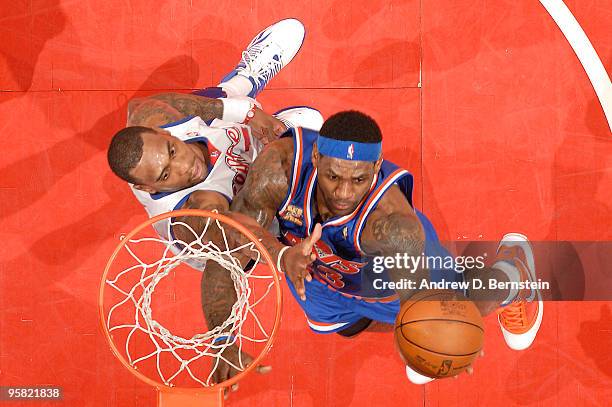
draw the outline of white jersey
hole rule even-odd
[[[131,189],[150,217],[181,208],[187,200],[192,192],[199,190],[215,191],[225,196],[230,202],[243,186],[250,166],[263,146],[260,141],[252,137],[250,129],[246,126],[214,119],[208,126],[200,117],[191,117],[161,127],[179,139],[188,143],[202,142],[206,144],[210,155],[209,173],[203,181],[191,187],[169,193],[160,193],[152,194],[136,189],[130,184]],[[168,240],[168,220],[157,222],[154,226],[161,237]]]

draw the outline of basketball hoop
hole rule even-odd
[[[271,347],[280,322],[281,302],[281,289],[275,263],[263,245],[252,232],[236,221],[218,213],[200,210],[179,210],[154,217],[144,222],[123,238],[108,261],[101,281],[99,301],[99,310],[103,331],[114,354],[132,374],[158,390],[158,406],[223,406],[223,391],[242,379],[260,363]],[[231,274],[237,298],[225,323],[207,330],[200,300],[200,279],[209,262],[214,262]],[[223,361],[239,372],[230,379],[221,383],[214,383],[212,379],[215,371]],[[238,253],[249,256],[255,264],[245,271],[237,259]],[[177,240],[173,232],[178,226],[187,230],[188,239]],[[223,355],[229,347],[238,350],[238,360],[230,360]],[[222,238],[212,242],[206,236],[213,228],[221,232]],[[196,231],[186,219],[197,219],[204,229]],[[247,366],[242,357],[242,351],[253,355],[254,361]],[[230,230],[234,235],[239,232],[241,239],[229,239]],[[169,237],[165,240],[157,235]]]

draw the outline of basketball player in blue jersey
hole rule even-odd
[[[269,226],[274,218],[278,219],[283,241],[290,245],[300,244],[305,238],[313,246],[316,259],[309,269],[296,270],[293,266],[286,270],[288,285],[304,312],[310,328],[319,333],[336,333],[349,337],[363,331],[374,320],[393,325],[401,304],[414,294],[415,290],[379,290],[372,282],[381,275],[373,272],[372,257],[405,254],[412,256],[448,256],[448,252],[441,246],[431,222],[412,206],[413,177],[409,172],[382,158],[382,135],[376,122],[365,114],[353,110],[335,114],[326,120],[319,132],[303,129],[291,129],[287,136],[269,144],[252,166],[244,188],[234,199],[231,209],[252,217],[265,227]],[[498,319],[507,344],[514,349],[525,349],[532,343],[541,323],[543,307],[539,291],[495,290],[495,298],[476,302],[484,316],[501,306]],[[515,281],[535,281],[535,269],[532,251],[525,237],[518,234],[507,234],[502,240],[493,266],[461,275],[453,270],[418,270],[416,278],[428,278],[432,281],[457,281],[462,278],[493,278],[500,282]],[[382,275],[389,280],[399,282],[407,276],[404,269],[388,269]],[[421,384],[433,380],[407,367],[406,372],[412,382]],[[282,270],[288,264],[283,256],[286,249],[280,249],[277,262]],[[467,292],[472,299],[479,297],[477,292]]]

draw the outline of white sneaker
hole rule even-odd
[[[421,374],[417,372],[411,368],[407,365],[406,366],[406,376],[408,377],[409,381],[413,383],[414,384],[420,385],[428,383],[436,379]]]
[[[242,58],[234,70],[221,80],[222,84],[236,75],[245,76],[254,86],[248,96],[253,98],[259,94],[270,80],[286,65],[290,62],[300,49],[305,37],[305,29],[302,23],[296,19],[286,19],[278,22],[265,29],[255,36],[242,54]]]
[[[272,115],[284,123],[287,128],[292,128],[301,127],[312,130],[319,131],[324,121],[323,117],[318,110],[305,106],[293,106],[280,110]]]
[[[543,316],[543,301],[539,290],[527,288],[519,291],[515,300],[508,304],[498,309],[498,322],[507,345],[513,350],[523,350],[529,347],[533,342],[540,327]],[[535,264],[531,246],[524,235],[516,233],[508,233],[502,239],[498,248],[495,263],[502,262],[497,268],[514,267],[519,271],[520,281],[536,281]]]

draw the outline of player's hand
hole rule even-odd
[[[304,279],[309,282],[313,279],[308,269],[311,263],[316,260],[316,256],[312,251],[314,244],[320,239],[322,229],[320,224],[316,224],[314,229],[311,235],[298,244],[286,250],[282,258],[281,267],[294,286],[298,295],[303,302],[306,298],[305,293]]]
[[[212,378],[213,382],[217,384],[228,380],[239,373],[240,371],[229,364],[224,358],[226,359],[236,366],[240,366],[240,362],[241,360],[244,366],[250,366],[254,359],[252,356],[245,352],[240,352],[238,345],[231,345],[217,351],[222,352],[223,359],[221,358]],[[272,367],[268,365],[257,365],[254,370],[256,373],[263,374],[269,373],[271,371]],[[231,386],[230,390],[233,392],[239,389],[238,383],[236,383]],[[225,389],[224,395],[227,399],[228,393],[228,389]]]
[[[287,130],[287,128],[280,120],[257,107],[256,106],[254,117],[247,123],[251,128],[253,135],[263,143],[264,145],[275,140]]]

